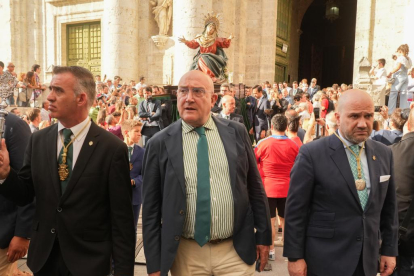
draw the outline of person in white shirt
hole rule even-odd
[[[50,115],[48,109],[49,111],[49,102],[47,101],[43,101],[42,106],[42,108],[40,112],[41,117],[41,121],[46,121],[50,122]]]
[[[370,71],[370,75],[374,77],[374,84],[379,84],[377,85],[385,84],[387,80],[387,73],[385,68],[384,67],[386,63],[385,59],[382,58],[377,60],[377,65],[373,65]]]
[[[140,81],[138,84],[137,83],[135,87],[137,91],[139,91],[141,87],[142,88],[147,86],[145,83],[145,77],[141,77],[140,80]]]

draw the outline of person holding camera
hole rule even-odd
[[[412,149],[414,146],[414,110],[412,109],[409,114],[407,125],[408,133],[403,136],[400,142],[391,146],[394,162],[394,173],[396,189],[396,195],[398,207],[398,213],[401,236],[399,240],[399,248],[398,246],[399,255],[397,258],[397,268],[393,275],[396,276],[405,276],[414,275],[414,211],[409,214],[409,208],[413,209],[414,199],[414,174],[412,169],[414,166],[414,156],[412,153]],[[401,231],[402,227],[408,230],[406,231]]]
[[[384,67],[386,63],[385,59],[382,58],[377,60],[377,65],[373,65],[369,73],[374,79],[376,84],[385,84],[387,77],[386,69]]]

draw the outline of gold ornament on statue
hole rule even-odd
[[[204,16],[205,23],[204,26],[206,26],[210,24],[211,23],[215,24],[216,30],[218,32],[220,25],[221,21],[220,14],[215,14],[212,12],[210,13],[206,13],[208,14]]]

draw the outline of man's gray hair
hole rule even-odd
[[[114,119],[114,116],[113,115],[109,115],[105,118],[105,122],[109,125],[111,124]]]
[[[325,118],[325,120],[326,124],[330,127],[328,128],[336,129],[338,126],[334,111],[333,111],[329,113],[328,113]]]
[[[85,92],[87,96],[87,107],[90,108],[93,104],[96,94],[96,85],[95,80],[93,75],[90,71],[85,68],[77,66],[55,66],[53,69],[53,75],[57,74],[70,73],[74,76],[77,81],[75,88],[74,86],[74,91],[75,95],[79,95],[80,93]]]

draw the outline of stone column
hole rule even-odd
[[[188,40],[192,40],[195,36],[203,31],[204,27],[204,15],[208,12],[212,11],[212,0],[190,0],[186,1],[180,0],[174,0],[173,5],[173,37],[176,38],[184,36]],[[174,59],[174,74],[172,84],[178,84],[179,80],[183,74],[189,71],[194,56],[196,55],[197,51],[189,48],[184,44],[176,41]]]
[[[373,37],[374,30],[373,30],[375,22],[374,23],[375,9],[375,4],[376,0],[366,0],[364,1],[357,1],[357,14],[355,36],[355,43],[354,64],[353,83],[355,83],[359,77],[359,64],[363,57],[369,58],[368,60],[372,61],[372,49]]]
[[[104,0],[104,12],[102,20],[102,74],[106,74],[108,78],[112,79],[116,75],[121,76],[125,82],[132,79],[137,80],[138,76],[138,11],[138,0]]]

